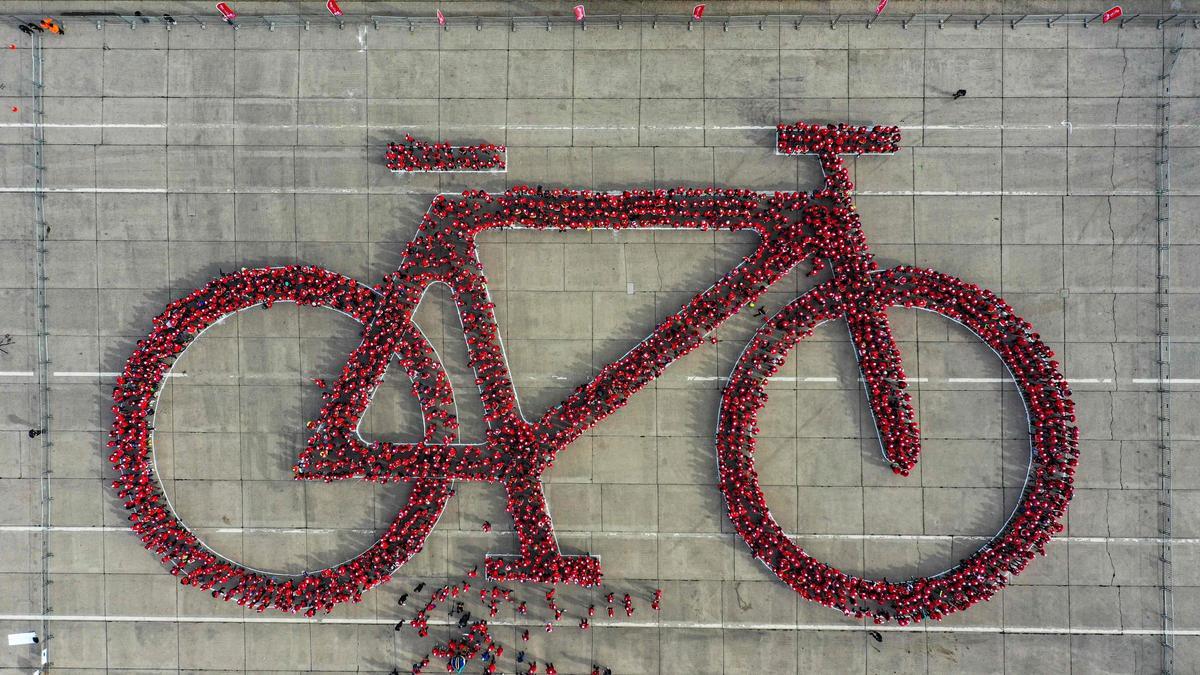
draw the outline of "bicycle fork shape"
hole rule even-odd
[[[844,185],[846,170],[839,155],[826,151],[820,155],[827,178],[825,188],[813,196],[830,201],[832,206],[819,205],[801,192],[764,198],[745,191],[695,193],[690,212],[687,196],[665,200],[653,193],[550,195],[525,192],[502,196],[473,193],[462,199],[436,198],[397,272],[386,278],[381,305],[350,362],[367,368],[346,368],[333,389],[308,446],[295,467],[298,478],[325,479],[357,476],[378,480],[436,479],[500,483],[504,487],[520,546],[519,556],[488,556],[485,570],[492,579],[597,584],[602,574],[597,557],[562,555],[555,538],[540,479],[557,454],[589,428],[619,408],[672,362],[699,346],[711,332],[805,258],[823,256],[832,262],[834,282],[844,289],[845,303],[869,303],[873,265]],[[502,349],[496,319],[473,241],[480,231],[494,227],[572,228],[563,214],[592,210],[607,214],[587,226],[644,229],[665,225],[662,214],[674,208],[672,228],[699,227],[687,220],[698,213],[743,212],[742,218],[712,217],[703,229],[757,229],[763,240],[757,252],[655,329],[653,334],[535,422],[523,420]],[[428,416],[424,441],[410,444],[364,443],[355,430],[370,398],[361,394],[378,386],[393,349],[382,347],[408,323],[425,290],[433,283],[445,283],[453,292],[489,428],[485,444],[454,445],[456,422],[451,416]],[[915,461],[917,434],[901,371],[883,367],[897,352],[886,317],[859,312],[851,320],[868,324],[851,330],[886,453],[897,471],[906,473]],[[864,333],[872,336],[870,345],[856,343]]]

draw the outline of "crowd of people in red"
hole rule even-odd
[[[506,167],[505,159],[506,149],[504,145],[485,144],[470,146],[453,146],[448,143],[436,143],[419,140],[406,133],[404,143],[389,143],[385,156],[386,165],[391,171],[400,173],[425,172],[503,171]]]
[[[813,193],[719,189],[630,190],[615,194],[518,186],[498,195],[477,191],[435,198],[397,270],[372,289],[324,269],[300,266],[246,270],[223,276],[168,306],[131,356],[114,392],[111,460],[120,475],[114,485],[130,512],[133,528],[181,581],[263,612],[268,607],[310,615],[359,598],[419,551],[459,480],[502,483],[518,537],[520,555],[485,560],[489,579],[596,585],[601,581],[599,561],[589,556],[563,556],[557,547],[540,480],[558,452],[622,406],[675,360],[702,345],[716,328],[804,260],[816,271],[830,265],[835,276],[774,315],[752,341],[723,394],[717,439],[720,481],[733,522],[756,556],[804,597],[854,616],[904,622],[944,616],[987,598],[1027,564],[1057,530],[1068,499],[1078,450],[1070,392],[1051,353],[1027,324],[992,293],[925,269],[901,267],[881,272],[869,252],[852,199],[853,184],[839,154],[894,152],[899,136],[897,128],[796,125],[780,126],[780,152],[817,154],[826,173],[825,185]],[[845,317],[850,327],[885,454],[895,472],[906,475],[916,463],[920,446],[915,417],[885,311],[895,305],[936,311],[969,327],[1006,360],[1029,409],[1034,471],[1018,512],[993,542],[942,575],[899,583],[856,578],[810,557],[791,542],[770,516],[752,462],[757,415],[767,399],[765,380],[781,366],[790,348],[823,321]],[[339,309],[364,324],[362,339],[335,382],[324,388],[322,411],[294,468],[296,478],[328,481],[352,478],[413,483],[410,500],[378,542],[352,561],[296,579],[272,577],[224,560],[204,547],[168,510],[149,458],[154,400],[170,365],[199,332],[230,312],[281,301]],[[657,326],[654,333],[532,423],[520,417],[474,237],[485,229],[514,226],[552,230],[657,228],[756,231],[763,244],[726,275]],[[436,354],[410,320],[426,289],[436,281],[452,288],[489,428],[484,444],[458,445],[453,393]],[[364,442],[356,428],[393,355],[412,382],[426,424],[418,443]]]

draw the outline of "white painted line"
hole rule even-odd
[[[86,188],[82,187],[74,188],[68,187],[64,188],[43,188],[39,191],[46,193],[87,193],[152,194],[167,193],[166,189],[160,188]],[[36,187],[0,187],[0,193],[31,193],[39,190]]]
[[[58,377],[90,377],[113,378],[120,376],[121,372],[109,371],[54,371],[51,376]],[[187,377],[187,373],[168,373],[166,377]]]
[[[960,383],[1006,383],[1012,381],[1008,378],[982,377],[953,377],[943,378],[909,377],[908,382],[924,383],[933,382]],[[838,382],[840,378],[827,376],[823,377],[804,377],[776,376],[768,379],[772,382]],[[1072,384],[1114,384],[1114,378],[1074,378],[1067,375],[1066,380]],[[686,381],[703,382],[721,380],[727,380],[725,376],[687,376]],[[1200,379],[1187,379],[1175,378],[1166,381],[1172,384],[1200,384]],[[1135,378],[1128,381],[1133,384],[1156,384],[1160,380]]]
[[[0,371],[0,377],[34,377],[35,373],[32,371]]]
[[[374,190],[355,188],[274,188],[245,186],[221,190],[215,189],[169,190],[165,188],[109,188],[75,187],[41,188],[40,192],[47,194],[63,193],[70,194],[235,194],[243,195],[264,194],[367,194],[378,195],[411,194],[423,195],[432,194],[432,190],[399,190],[384,187]],[[1098,197],[1155,196],[1155,191],[1082,192],[1064,191],[1020,191],[1014,190],[964,191],[906,190],[884,191],[857,190],[853,193],[855,197],[868,196],[1009,196]],[[0,193],[32,193],[40,190],[31,186],[21,187],[0,187]],[[1200,194],[1180,191],[1172,194],[1182,197],[1194,197]]]
[[[1091,194],[1087,195],[1070,191],[1037,191],[1003,190],[961,191],[912,190],[877,191],[856,190],[853,196],[1053,196],[1057,197],[1068,196],[1148,196],[1157,194],[1152,191],[1129,191]]]
[[[125,129],[144,129],[167,128],[167,123],[100,123],[96,124],[90,123],[44,123],[40,125],[30,122],[10,122],[8,123],[0,123],[0,128],[31,128],[38,125],[44,128],[102,128]],[[214,123],[218,126],[230,126],[230,123]],[[175,126],[184,127],[190,124],[183,123]]]
[[[1187,384],[1191,385],[1200,384],[1200,379],[1184,378],[1169,378],[1161,380],[1157,378],[1134,378],[1131,383],[1138,384],[1158,384],[1160,381],[1166,384]]]
[[[909,382],[923,383],[934,382],[959,383],[1003,383],[1011,381],[1005,378],[958,377],[938,378],[908,377]],[[839,382],[839,378],[834,376],[774,376],[767,379],[771,382],[795,382],[834,383]],[[119,376],[121,372],[97,371],[56,371],[51,374],[56,377],[99,377],[110,378]],[[290,374],[269,375],[263,374],[250,374],[240,375],[232,374],[228,378],[284,380],[290,381],[294,379],[307,382],[309,378]],[[1111,378],[1076,378],[1066,377],[1067,381],[1073,384],[1110,384],[1115,381]],[[728,376],[686,376],[686,382],[706,382],[727,380]],[[567,381],[572,378],[559,375],[526,375],[523,379],[538,380]],[[0,377],[34,377],[35,373],[31,371],[0,371]],[[1174,378],[1166,381],[1171,384],[1200,384],[1200,379],[1188,379]],[[1129,381],[1134,384],[1156,384],[1160,380],[1135,378]],[[188,377],[188,373],[176,373],[172,372],[165,375],[174,378]]]
[[[62,532],[90,532],[97,533],[123,531],[133,532],[129,527],[121,526],[53,526],[47,527],[30,525],[26,526],[22,525],[6,525],[0,527],[0,532],[39,532],[43,531]]]
[[[834,383],[839,381],[839,377],[825,376],[806,376],[802,377],[786,376],[773,376],[768,378],[768,382],[806,382],[829,383]],[[714,381],[718,380],[723,381],[729,378],[726,376],[689,376],[685,379],[689,381]]]
[[[944,379],[947,383],[1000,383],[1008,381],[1004,378],[990,378],[968,377],[952,377]]]
[[[844,541],[989,541],[992,537],[979,535],[921,534],[898,535],[890,534],[814,534],[790,533],[792,539]],[[225,527],[214,528],[197,527],[197,529],[223,534],[265,533],[270,534],[316,534],[375,533],[384,529],[348,528]],[[591,537],[623,539],[692,539],[737,540],[737,533],[695,532],[627,532],[590,532]],[[133,532],[127,526],[66,526],[6,525],[0,527],[0,532],[40,532],[44,531],[82,533]],[[1052,541],[1059,543],[1094,544],[1132,544],[1161,545],[1165,539],[1155,537],[1055,536]],[[449,530],[442,533],[446,536],[478,537],[478,531]],[[1169,540],[1176,545],[1200,545],[1200,538],[1176,538]],[[499,536],[515,535],[515,531],[493,529],[491,534]]]
[[[824,624],[792,624],[780,623],[613,620],[597,617],[591,622],[592,627],[652,628],[712,630],[816,631],[914,633],[1034,634],[1041,635],[1133,635],[1152,636],[1164,634],[1162,630],[1117,627],[1111,628],[1089,628],[1069,626],[963,626],[918,623],[907,626],[856,623]],[[181,616],[77,615],[1,614],[0,621],[17,622],[51,621],[56,622],[165,623],[279,623],[377,625],[393,625],[397,618],[361,618],[281,616],[270,615],[250,616]],[[535,620],[519,621],[488,619],[488,625],[528,628],[544,626],[544,622]],[[1180,636],[1200,636],[1200,629],[1174,629],[1169,634]],[[443,626],[458,625],[456,620],[429,618],[429,624]],[[560,628],[571,628],[571,623],[561,623]]]
[[[447,124],[405,124],[404,129],[453,130],[486,128],[528,131],[628,131],[641,128],[659,131],[738,131],[777,130],[775,125],[592,125],[514,124],[484,123],[467,125]],[[39,126],[49,129],[165,129],[169,128],[188,129],[346,129],[383,128],[388,125],[356,123],[324,124],[267,124],[219,122],[133,123],[104,122],[98,123],[60,123],[48,122]],[[1064,120],[1058,123],[1019,124],[898,125],[901,130],[918,131],[962,130],[967,131],[1023,130],[1053,130],[1058,131],[1132,129],[1158,129],[1160,125],[1149,123],[1075,123]],[[0,122],[0,128],[33,128],[33,122]],[[1190,123],[1170,124],[1171,129],[1200,128],[1200,124]]]

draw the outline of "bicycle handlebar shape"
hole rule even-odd
[[[777,150],[780,154],[791,155],[813,154],[817,155],[864,154],[890,154],[899,150],[900,130],[894,126],[878,126],[870,127],[845,125],[820,125],[798,122],[793,124],[778,124],[777,129]]]
[[[262,611],[269,607],[312,614],[357,599],[419,551],[459,480],[502,484],[520,544],[518,556],[488,556],[485,571],[494,579],[594,585],[602,578],[598,558],[560,553],[540,480],[561,450],[620,408],[672,363],[703,344],[719,326],[805,260],[816,271],[831,265],[833,278],[797,298],[765,323],[743,352],[723,393],[716,441],[720,487],[738,533],[760,561],[803,596],[852,615],[904,622],[944,616],[990,596],[1034,557],[1056,531],[1071,495],[1078,435],[1068,388],[1048,347],[1004,302],[989,292],[930,270],[902,267],[880,271],[867,246],[851,197],[853,188],[839,154],[895,151],[895,129],[794,125],[786,148],[816,151],[825,171],[825,187],[813,193],[712,189],[630,190],[617,194],[518,187],[498,195],[477,191],[434,198],[398,268],[372,290],[326,270],[299,266],[243,271],[220,278],[169,306],[130,358],[114,392],[113,463],[120,475],[114,486],[130,511],[134,529],[182,581]],[[1031,469],[1020,504],[990,544],[941,574],[900,583],[856,578],[811,557],[794,545],[770,515],[754,469],[756,415],[767,401],[766,379],[780,368],[791,348],[823,321],[846,319],[885,458],[895,472],[906,476],[917,461],[921,442],[902,364],[885,312],[894,305],[936,312],[967,327],[994,350],[1014,377],[1031,421]],[[294,579],[252,570],[216,555],[174,517],[153,473],[148,420],[169,366],[201,331],[230,312],[279,300],[339,309],[363,324],[362,340],[323,397],[323,406],[293,470],[297,479],[412,482],[410,500],[378,542],[347,563]],[[562,230],[672,229],[754,231],[760,238],[759,248],[656,327],[650,335],[536,420],[526,420],[519,407],[475,242],[478,233],[499,227]],[[488,427],[484,443],[458,444],[453,391],[436,355],[411,320],[424,293],[435,282],[451,288]],[[409,443],[366,442],[357,432],[360,421],[394,357],[409,378],[426,426],[421,441]]]
[[[436,172],[473,173],[500,173],[506,171],[506,147],[502,145],[486,144],[470,146],[453,146],[448,143],[433,143],[417,139],[407,134],[403,143],[389,143],[385,155],[386,165],[393,173],[425,173]]]

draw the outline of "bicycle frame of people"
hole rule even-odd
[[[140,538],[182,582],[259,611],[271,608],[311,615],[360,598],[363,591],[386,581],[421,549],[459,480],[502,484],[519,542],[519,555],[486,557],[485,571],[490,579],[595,585],[602,577],[598,558],[561,554],[539,480],[559,452],[625,404],[672,363],[703,344],[719,326],[804,261],[833,275],[768,318],[746,346],[723,389],[715,441],[719,482],[731,521],[753,555],[801,596],[852,616],[901,623],[940,618],[992,596],[1058,533],[1071,493],[1079,445],[1071,394],[1053,354],[1033,328],[992,292],[933,270],[906,266],[880,270],[867,247],[842,154],[894,153],[899,144],[898,128],[795,124],[779,126],[779,152],[818,156],[825,184],[812,193],[719,189],[629,190],[618,193],[515,187],[499,195],[476,191],[435,197],[396,271],[372,288],[320,267],[294,266],[245,269],[220,277],[168,305],[146,338],[139,340],[114,389],[111,460],[119,476],[113,483]],[[815,559],[795,544],[772,517],[755,471],[757,416],[768,400],[767,380],[781,368],[791,349],[823,323],[840,318],[847,323],[884,457],[896,474],[908,475],[918,461],[920,438],[901,360],[886,313],[892,306],[930,311],[963,325],[999,355],[1021,394],[1029,421],[1031,456],[1022,499],[1001,530],[981,548],[940,574],[900,581],[860,578]],[[175,516],[154,472],[151,421],[161,387],[172,365],[197,335],[232,312],[277,302],[332,308],[362,323],[362,341],[324,393],[319,418],[309,423],[312,434],[293,468],[296,479],[411,482],[409,500],[377,542],[349,561],[317,572],[289,576],[253,570],[213,552]],[[477,234],[497,227],[546,230],[659,229],[750,231],[761,237],[757,250],[655,327],[654,332],[533,422],[522,418],[475,243]],[[438,282],[452,289],[488,426],[485,443],[459,444],[454,395],[441,361],[411,318],[427,289]],[[358,433],[359,422],[393,358],[410,380],[425,422],[423,439],[410,443],[365,442]],[[439,151],[441,166],[453,168],[454,154]],[[474,165],[498,166],[492,159],[474,157]]]

